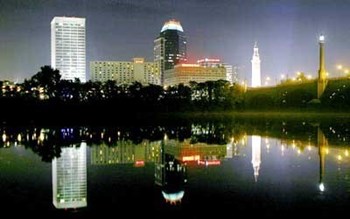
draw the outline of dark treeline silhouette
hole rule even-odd
[[[329,80],[325,91],[320,100],[316,99],[316,80],[302,80],[295,82],[285,82],[275,87],[247,89],[237,84],[232,84],[223,80],[202,82],[204,83],[191,82],[188,86],[181,84],[176,86],[164,87],[157,85],[143,85],[137,81],[132,84],[118,84],[114,81],[100,82],[89,81],[83,84],[77,79],[73,81],[62,80],[59,71],[53,69],[49,66],[43,66],[39,72],[22,83],[16,84],[6,81],[1,81],[0,103],[2,107],[0,119],[4,121],[20,121],[18,120],[64,122],[75,121],[79,122],[115,119],[124,120],[132,118],[142,117],[146,114],[159,115],[163,113],[187,112],[254,111],[287,110],[291,109],[302,110],[327,110],[348,111],[350,107],[350,80],[345,78],[340,80]]]
[[[215,81],[210,81],[202,83],[191,82],[190,86],[181,85],[164,88],[161,86],[151,84],[146,86],[136,81],[130,85],[118,84],[114,81],[108,81],[103,83],[89,81],[83,84],[78,80],[72,81],[62,80],[59,71],[53,69],[49,66],[43,66],[40,71],[29,79],[27,79],[21,84],[13,84],[2,82],[2,91],[0,101],[2,106],[7,106],[7,113],[10,114],[15,112],[20,115],[25,114],[29,116],[43,116],[48,117],[49,113],[53,117],[63,115],[73,118],[82,114],[92,115],[89,117],[100,117],[116,115],[120,113],[150,112],[154,113],[163,112],[227,110],[234,110],[242,99],[243,91],[238,85],[232,85],[228,82],[223,80]]]
[[[88,146],[105,144],[109,147],[118,147],[122,142],[129,141],[133,144],[140,144],[145,140],[152,142],[165,140],[164,138],[177,140],[181,142],[186,139],[190,139],[191,144],[201,143],[221,145],[225,148],[227,143],[232,142],[239,142],[244,136],[251,135],[257,135],[281,139],[281,141],[292,142],[302,149],[307,145],[316,145],[317,141],[317,129],[320,128],[328,140],[330,145],[334,145],[347,147],[350,138],[349,119],[342,119],[338,121],[334,119],[327,120],[291,119],[239,118],[225,117],[225,118],[205,120],[174,122],[166,124],[152,125],[126,125],[95,127],[82,126],[70,127],[42,127],[4,126],[0,127],[0,131],[2,134],[2,141],[0,141],[0,147],[10,147],[14,145],[22,145],[26,148],[30,149],[41,157],[43,161],[50,162],[55,157],[60,157],[62,147],[69,147],[73,145],[80,145],[81,142],[86,142]]]

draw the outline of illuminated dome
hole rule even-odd
[[[166,22],[165,23],[162,28],[161,31],[162,32],[166,31],[167,30],[175,30],[183,32],[183,29],[179,21],[177,21],[173,19],[174,20],[170,20]]]
[[[175,193],[167,193],[163,191],[162,190],[162,194],[165,200],[171,204],[176,204],[177,202],[181,202],[181,201],[183,197],[185,192],[184,191],[180,191]]]

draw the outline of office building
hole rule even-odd
[[[62,77],[61,79],[70,80],[74,81],[77,77],[81,82],[86,82],[86,37],[85,18],[65,17],[54,17],[51,23],[51,66],[55,69],[59,70]]]

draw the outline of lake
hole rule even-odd
[[[166,124],[114,125],[102,126],[38,126],[34,125],[20,126],[3,125],[0,130],[2,135],[0,146],[0,182],[1,208],[3,212],[11,214],[55,218],[84,218],[92,216],[143,217],[165,217],[208,218],[226,215],[234,217],[238,215],[266,217],[297,216],[307,215],[314,216],[334,216],[346,212],[350,205],[350,159],[349,154],[350,124],[347,119],[331,119],[324,121],[314,119],[242,119],[227,118],[218,120],[183,121]]]

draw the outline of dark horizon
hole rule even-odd
[[[281,74],[287,74],[291,77],[297,71],[303,71],[315,77],[318,69],[318,51],[317,36],[322,33],[326,35],[326,68],[332,77],[340,74],[335,67],[336,63],[350,66],[348,59],[350,52],[346,45],[350,45],[349,30],[346,22],[350,17],[348,13],[350,6],[347,0],[338,0],[336,4],[331,0],[293,0],[268,0],[264,1],[250,0],[222,0],[213,2],[208,0],[170,1],[150,0],[146,2],[139,0],[105,0],[99,1],[77,0],[74,5],[68,0],[55,0],[51,1],[37,0],[1,0],[0,5],[0,43],[1,47],[0,62],[0,80],[8,79],[20,82],[38,72],[43,65],[50,65],[50,22],[54,16],[66,16],[85,17],[87,24],[87,74],[89,78],[89,61],[100,60],[127,61],[134,57],[144,57],[149,61],[153,61],[153,41],[159,34],[161,28],[165,21],[171,18],[175,18],[181,22],[188,41],[188,57],[190,63],[205,57],[220,58],[225,62],[242,67],[239,78],[250,81],[251,68],[250,61],[253,51],[254,42],[258,41],[259,50],[261,59],[262,78],[269,76],[273,81],[279,80]]]

